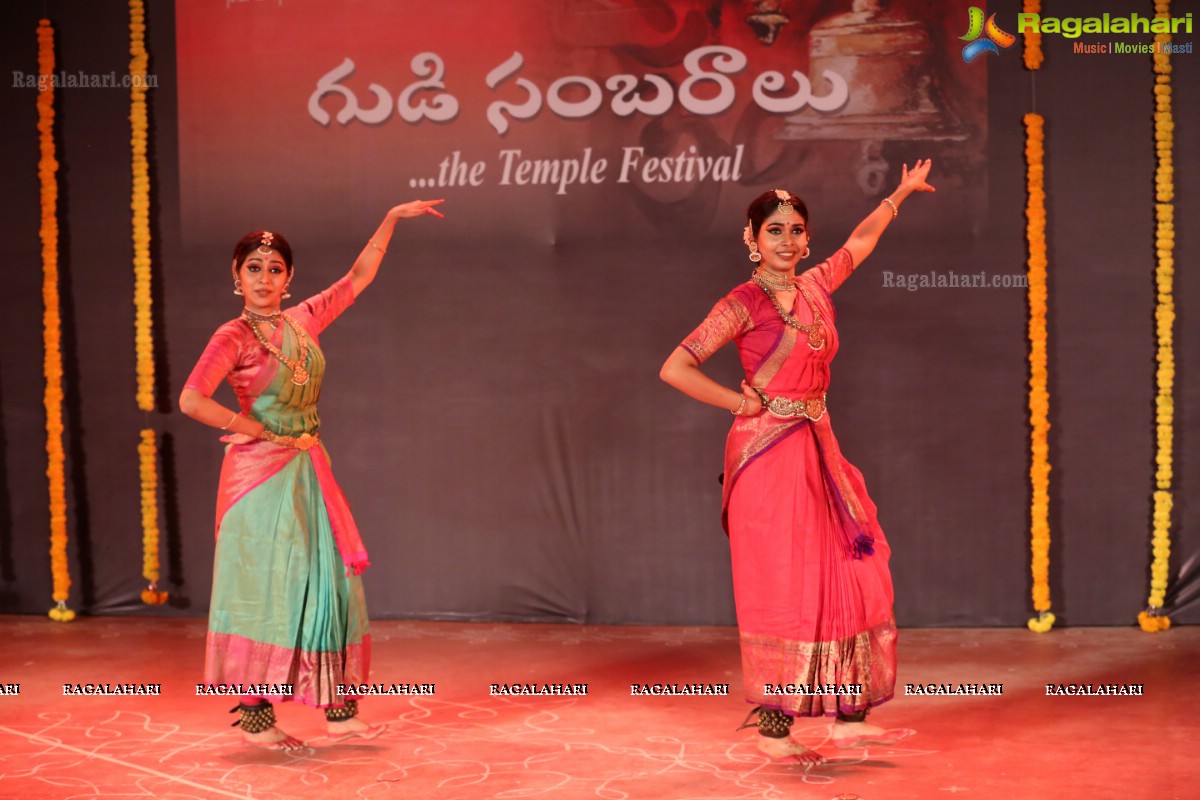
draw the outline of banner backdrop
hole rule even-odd
[[[786,183],[804,196],[819,196],[824,214],[860,213],[893,188],[901,163],[937,147],[939,184],[956,193],[949,221],[968,229],[982,210],[986,188],[986,63],[965,64],[956,38],[966,28],[966,5],[959,0],[900,0],[890,3],[817,3],[789,4],[787,15],[771,12],[772,2],[541,0],[370,3],[207,0],[178,4],[179,106],[184,227],[188,240],[223,240],[246,225],[246,202],[304,222],[309,236],[335,236],[345,222],[412,196],[445,196],[470,205],[472,232],[508,239],[552,241],[563,235],[654,237],[674,219],[697,228],[716,223],[736,233],[740,210],[764,187]],[[290,189],[262,194],[283,181]]]
[[[939,193],[920,197],[890,242],[912,262],[887,261],[889,271],[929,269],[937,251],[970,253],[988,203],[986,63],[960,57],[968,10],[961,2],[793,3],[783,15],[771,3],[706,1],[315,2],[206,0],[176,4],[181,232],[187,267],[175,269],[171,289],[180,300],[213,297],[211,317],[190,315],[171,359],[185,375],[212,329],[236,310],[224,289],[229,246],[248,230],[265,227],[288,235],[297,256],[296,293],[318,291],[342,274],[388,207],[411,198],[445,197],[446,220],[401,221],[378,281],[322,340],[333,366],[322,399],[322,430],[373,557],[367,585],[373,612],[388,615],[691,623],[733,622],[727,546],[719,521],[721,455],[728,416],[676,394],[656,378],[663,360],[721,296],[750,275],[741,233],[748,201],[766,189],[784,187],[808,199],[815,257],[827,257],[899,181],[902,165],[934,154]],[[844,348],[868,356],[835,376],[831,415],[868,421],[842,429],[843,446],[872,479],[876,457],[891,473],[875,486],[886,520],[953,539],[954,523],[926,520],[969,510],[925,503],[903,475],[934,446],[895,429],[889,395],[937,409],[937,384],[916,363],[922,343],[985,317],[1022,319],[1021,291],[975,292],[954,304],[878,288],[878,277],[840,294],[907,310],[867,314]],[[1023,340],[1012,338],[1010,432],[997,428],[991,449],[1011,458],[1011,492],[1021,493]],[[210,432],[184,428],[180,451],[211,454],[193,486],[215,481],[217,453]],[[716,379],[735,387],[740,378],[732,348],[706,367]],[[969,336],[939,366],[984,367]],[[207,498],[180,509],[187,528],[207,520]],[[1023,526],[1017,502],[992,524]],[[967,377],[954,402],[985,388]]]
[[[241,310],[228,273],[233,242],[257,227],[285,233],[296,252],[295,300],[320,291],[344,274],[391,205],[417,197],[446,197],[445,217],[401,221],[375,283],[320,339],[330,367],[321,393],[321,433],[373,560],[364,580],[372,617],[559,620],[598,623],[728,624],[734,621],[727,539],[721,531],[719,482],[729,412],[695,403],[657,380],[662,361],[725,293],[750,275],[741,233],[750,198],[783,187],[808,200],[814,260],[830,255],[916,158],[933,156],[936,193],[910,197],[867,263],[835,293],[840,343],[827,401],[843,453],[863,471],[890,543],[900,625],[1024,625],[1029,613],[1030,523],[1024,113],[1045,115],[1049,282],[1051,589],[1059,625],[1130,625],[1146,600],[1155,449],[1155,77],[1135,35],[1042,36],[1047,64],[1034,75],[1023,68],[1016,4],[939,0],[593,0],[435,3],[412,0],[149,0],[150,155],[158,409],[137,409],[129,196],[128,8],[120,4],[17,0],[3,4],[0,51],[13,84],[0,94],[0,168],[14,202],[0,221],[8,269],[0,337],[0,611],[43,614],[49,601],[38,188],[36,26],[52,18],[65,88],[54,93],[60,166],[62,332],[72,606],[85,613],[204,614],[211,585],[215,496],[223,449],[216,432],[178,413],[175,398],[213,331]],[[1175,622],[1196,621],[1196,471],[1185,456],[1196,418],[1177,414],[1171,607]],[[147,426],[160,434],[161,560],[170,606],[144,607],[137,442]],[[1176,218],[1186,219],[1200,181],[1196,55],[1172,57]],[[1177,271],[1176,409],[1198,408],[1196,352],[1196,271]],[[1050,15],[1148,15],[1134,0],[1064,0]],[[704,369],[731,388],[742,378],[735,353],[726,347]],[[1194,237],[1178,227],[1176,263],[1195,262]],[[1092,45],[1118,40],[1130,46],[1102,54]]]

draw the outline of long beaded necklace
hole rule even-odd
[[[308,359],[309,342],[306,332],[290,315],[280,314],[283,320],[293,331],[299,343],[299,358],[295,360],[290,359],[277,347],[270,342],[264,335],[253,317],[262,315],[255,315],[247,310],[242,313],[242,318],[247,323],[262,346],[284,365],[288,367],[292,372],[291,380],[294,385],[303,386],[309,381],[310,375],[305,367]]]
[[[800,322],[796,317],[784,310],[771,287],[756,272],[752,279],[766,294],[784,323],[808,334],[808,346],[814,350],[819,350],[824,347],[826,336],[821,315],[814,302],[806,289],[802,286],[797,287],[813,313],[813,322],[810,326]]]

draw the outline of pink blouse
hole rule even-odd
[[[215,332],[186,382],[185,387],[193,389],[210,398],[222,380],[227,380],[234,389],[243,413],[248,412],[256,397],[275,375],[279,363],[261,345],[248,326],[239,317],[224,324]],[[313,343],[319,344],[317,335],[353,304],[355,298],[349,275],[322,292],[284,311],[302,325]],[[282,345],[283,325],[276,330],[273,342],[276,346]]]

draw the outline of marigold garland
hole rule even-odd
[[[1044,180],[1044,118],[1033,113],[1024,115],[1026,131],[1027,193],[1028,290],[1029,320],[1028,326],[1030,375],[1029,404],[1031,429],[1031,541],[1032,601],[1038,616],[1028,620],[1028,627],[1035,632],[1048,632],[1056,618],[1050,613],[1049,562],[1050,529],[1049,524],[1049,476],[1050,470],[1048,438],[1049,424],[1049,396],[1047,386],[1047,281],[1046,222]]]
[[[138,447],[141,490],[141,509],[143,533],[143,576],[150,582],[148,588],[140,594],[144,603],[155,605],[164,604],[168,598],[168,593],[157,591],[157,582],[159,578],[159,537],[157,492],[158,488],[157,471],[157,449],[155,432],[150,429],[143,429],[140,434],[140,442]]]
[[[150,243],[150,186],[147,154],[148,134],[148,119],[146,102],[148,55],[145,45],[145,14],[142,0],[130,0],[130,42],[132,185],[131,196],[134,284],[136,369],[137,383],[136,402],[141,411],[153,411],[155,406]],[[143,575],[150,584],[140,595],[144,604],[157,605],[167,602],[168,593],[158,591],[159,567],[159,537],[157,491],[157,449],[154,430],[143,429],[138,450],[139,454],[143,540]]]
[[[49,496],[50,550],[53,583],[52,596],[57,605],[49,611],[50,619],[69,622],[76,614],[66,606],[71,584],[67,554],[67,539],[62,408],[63,404],[60,303],[58,284],[57,163],[54,139],[54,30],[49,20],[41,19],[37,28],[39,81],[37,103],[40,156],[38,169],[40,185],[41,221],[39,233],[42,246],[44,315],[43,319],[47,471]]]
[[[1148,633],[1170,628],[1170,619],[1162,610],[1168,583],[1172,506],[1174,415],[1173,391],[1175,372],[1173,345],[1173,326],[1175,315],[1173,296],[1174,260],[1173,119],[1171,101],[1170,54],[1162,51],[1163,44],[1172,40],[1166,33],[1155,35],[1156,48],[1153,58],[1155,80],[1155,135],[1157,166],[1155,179],[1156,209],[1156,277],[1157,299],[1156,315],[1157,360],[1156,430],[1157,446],[1155,484],[1156,490],[1153,495],[1152,552],[1150,589],[1147,608],[1138,615],[1139,626]],[[1159,0],[1155,4],[1156,17],[1170,16],[1170,0]]]
[[[1043,54],[1041,46],[1041,33],[1032,26],[1028,26],[1023,33],[1024,40],[1023,57],[1025,68],[1032,71],[1039,69],[1043,61]],[[1024,12],[1028,14],[1039,14],[1041,10],[1040,0],[1024,0]]]
[[[153,411],[155,406],[152,317],[149,200],[150,188],[147,154],[148,128],[146,97],[148,54],[145,48],[145,18],[142,0],[130,0],[130,55],[131,101],[132,195],[131,199],[133,248],[136,364],[137,386],[136,398],[138,407],[145,411]]]

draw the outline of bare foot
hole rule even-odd
[[[283,731],[277,727],[273,726],[258,733],[252,733],[242,732],[242,737],[244,742],[251,745],[268,749],[275,749],[290,750],[303,748],[307,746],[301,741]]]
[[[914,733],[912,729],[886,729],[863,722],[843,722],[839,721],[834,724],[832,736],[835,746],[841,749],[864,747],[871,745],[882,746],[888,746],[893,745]]]
[[[763,753],[773,760],[794,760],[804,765],[806,769],[810,769],[814,766],[824,763],[825,759],[818,753],[788,738],[775,738],[758,735],[757,740],[757,748]]]
[[[332,740],[339,741],[352,738],[371,739],[375,738],[384,732],[386,724],[369,725],[356,717],[344,720],[327,722],[327,732]]]

